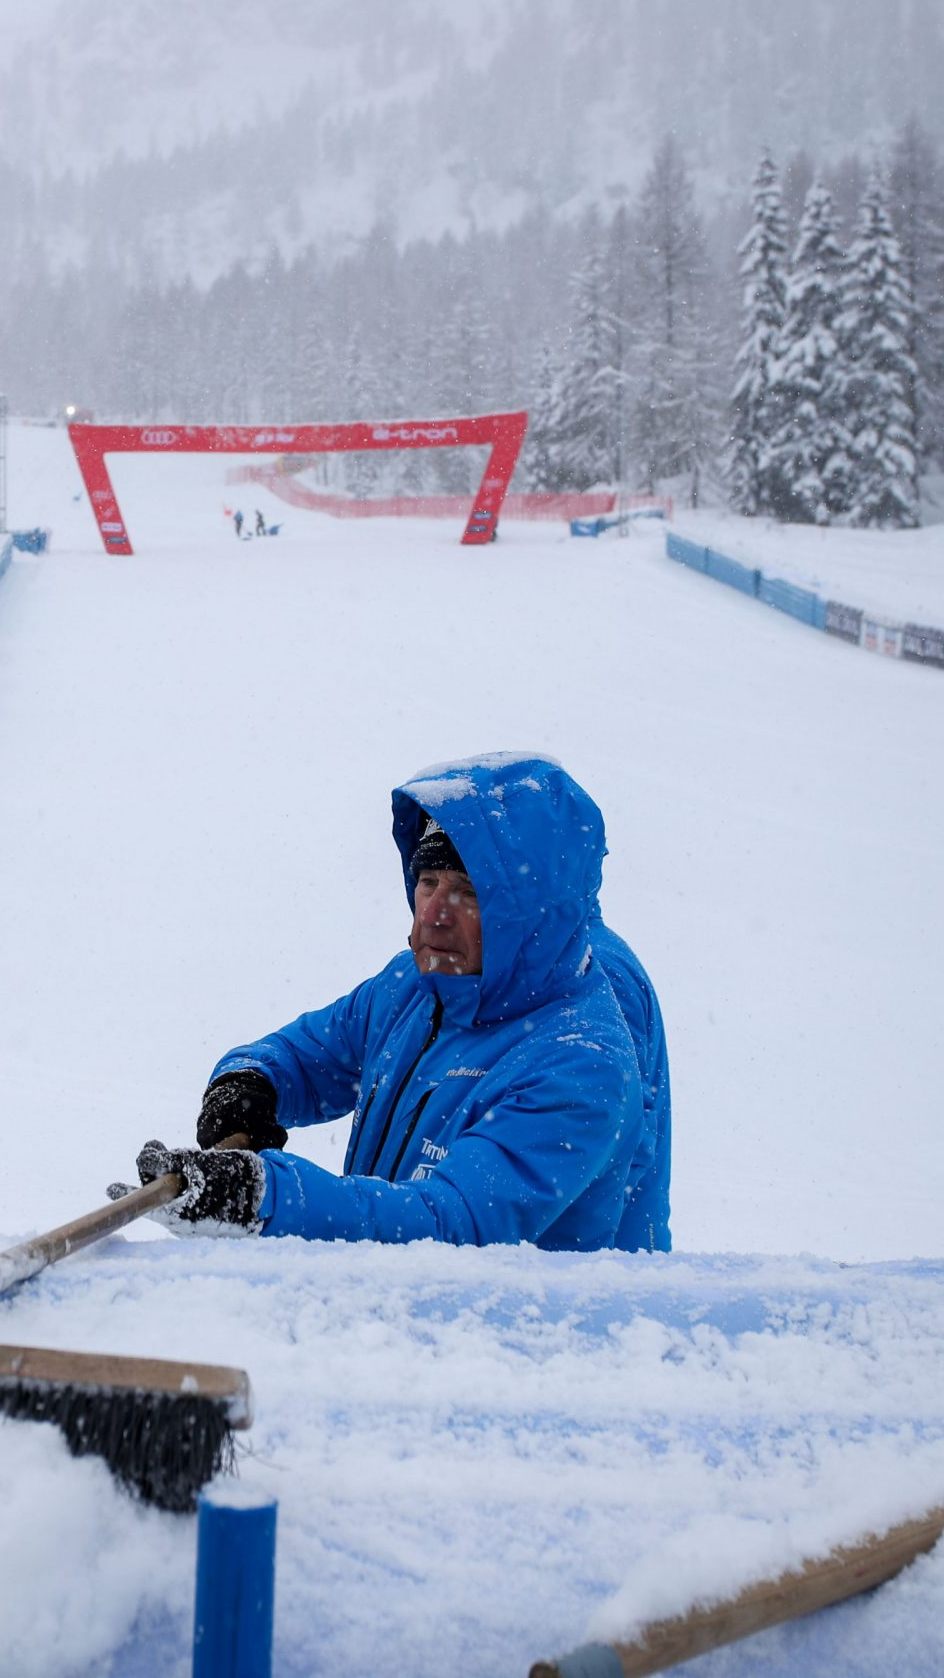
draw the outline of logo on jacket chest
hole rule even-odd
[[[421,1152],[423,1163],[418,1164],[411,1175],[413,1181],[422,1180],[431,1175],[435,1166],[445,1158],[448,1152],[448,1148],[424,1136],[421,1142]]]

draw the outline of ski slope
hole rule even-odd
[[[96,1206],[148,1136],[187,1141],[207,1075],[220,1052],[346,990],[404,943],[409,921],[389,826],[389,788],[425,763],[488,750],[531,747],[559,757],[604,807],[610,844],[603,909],[650,968],[667,1018],[675,1113],[672,1258],[556,1261],[534,1253],[371,1250],[292,1243],[174,1243],[147,1225],[59,1268],[3,1304],[5,1340],[244,1362],[257,1386],[258,1420],[242,1476],[281,1497],[277,1673],[430,1673],[457,1666],[489,1678],[674,1606],[944,1497],[940,1103],[944,678],[843,645],[665,560],[661,528],[576,543],[560,527],[507,524],[489,549],[463,549],[451,524],[326,520],[252,498],[282,534],[236,542],[224,460],[115,458],[112,475],[137,553],[130,561],[104,556],[63,432],[20,425],[9,436],[10,525],[53,527],[51,552],[17,559],[0,585],[0,773],[5,813],[0,871],[0,1063],[7,1100],[0,1229],[11,1240]],[[48,1429],[1,1427],[0,1629],[22,1675],[184,1675],[192,1597],[190,1523],[127,1505],[96,1462],[72,1463]],[[907,1637],[910,1675],[939,1672],[944,1575],[937,1555],[874,1599],[691,1666],[698,1678],[756,1671],[878,1678]],[[870,542],[868,586],[894,616],[896,575],[933,608],[940,585],[924,532]],[[336,1125],[301,1139],[313,1159],[340,1167],[345,1131]],[[854,592],[856,547],[845,533],[830,564]]]

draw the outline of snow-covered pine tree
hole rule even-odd
[[[348,272],[345,313],[349,331],[356,333],[361,355],[360,388],[355,406],[345,408],[350,417],[366,421],[388,421],[415,412],[406,393],[409,380],[407,334],[402,286],[403,271],[391,222],[384,216],[373,225]],[[430,462],[427,451],[395,450],[361,455],[355,462],[355,479],[372,498],[421,491]]]
[[[810,156],[803,148],[787,157],[781,177],[782,202],[788,240],[795,248],[808,193],[818,173]]]
[[[475,414],[487,408],[490,354],[489,326],[483,308],[481,291],[473,273],[456,286],[443,326],[440,348],[446,380],[447,412],[463,415]],[[436,462],[442,486],[455,493],[472,493],[480,478],[484,461],[468,448],[437,452]]]
[[[751,226],[739,249],[743,282],[742,338],[735,362],[736,377],[731,399],[731,421],[727,471],[730,499],[736,510],[749,515],[775,512],[768,443],[778,425],[779,414],[771,396],[771,379],[784,313],[786,278],[786,235],[779,176],[770,151],[764,150],[753,178]]]
[[[584,490],[599,482],[613,483],[617,469],[613,380],[613,318],[608,299],[605,267],[597,218],[594,214],[586,220],[586,251],[572,279],[572,325],[564,347],[566,366],[560,381],[556,445],[562,481],[569,487]]]
[[[285,305],[282,329],[291,346],[282,405],[293,423],[331,422],[339,418],[339,388],[341,372],[336,363],[326,285],[314,254],[308,253],[295,263],[286,276]]]
[[[247,265],[240,264],[210,289],[217,302],[224,301],[224,308],[214,310],[223,349],[222,361],[226,368],[221,418],[241,424],[253,423],[258,417],[258,390],[261,355],[261,332],[259,324],[261,287]]]
[[[560,403],[560,373],[549,345],[544,345],[538,354],[532,385],[532,396],[528,404],[529,422],[522,458],[522,474],[529,490],[541,492],[559,490],[563,484],[560,461],[559,437],[561,428]]]
[[[785,289],[784,315],[770,377],[769,396],[779,420],[769,442],[770,475],[775,484],[774,500],[782,516],[798,522],[825,524],[842,508],[848,456],[848,439],[840,417],[836,377],[837,343],[833,327],[840,300],[843,255],[836,233],[832,196],[820,180],[813,180],[806,197]]]
[[[631,276],[635,257],[633,224],[625,205],[620,205],[609,228],[606,242],[607,296],[612,325],[612,366],[610,381],[613,413],[614,461],[614,480],[621,489],[631,474],[630,442],[631,386],[630,353],[632,334],[630,315]]]
[[[202,422],[206,409],[206,397],[201,343],[195,327],[199,316],[199,295],[192,280],[188,277],[169,288],[165,301],[164,330],[168,388],[167,403],[170,414],[185,416],[194,423]]]
[[[919,464],[926,468],[936,464],[944,467],[944,176],[934,144],[916,118],[911,117],[898,136],[892,152],[889,208],[902,249],[903,269],[912,307],[909,349],[916,366],[911,396]]]
[[[695,206],[692,180],[679,145],[670,134],[660,143],[642,187],[634,220],[635,260],[632,275],[629,329],[633,378],[632,447],[647,488],[654,493],[660,482],[686,475],[690,499],[697,501],[699,479],[710,453],[709,342],[705,304],[708,268],[706,241]]]
[[[379,378],[370,351],[366,346],[362,325],[358,322],[353,326],[348,339],[344,356],[346,396],[345,417],[353,421],[370,421],[377,415]],[[343,458],[345,485],[354,498],[368,499],[374,493],[383,470],[382,455],[370,451],[345,454]]]
[[[277,245],[272,242],[256,280],[258,300],[254,323],[257,338],[255,414],[260,421],[270,423],[284,412],[284,393],[287,382],[289,347],[280,325],[285,312],[286,269]]]
[[[909,397],[916,368],[908,348],[911,332],[911,307],[904,273],[901,246],[893,231],[881,182],[874,176],[863,197],[856,236],[849,252],[835,326],[840,348],[842,417],[850,438],[851,475],[845,521],[861,527],[914,527],[919,521],[914,419]]]

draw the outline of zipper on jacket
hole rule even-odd
[[[365,1174],[371,1176],[375,1174],[377,1165],[389,1135],[395,1111],[403,1094],[421,1059],[433,1044],[439,1032],[442,1020],[443,1008],[441,999],[437,997],[435,1003],[430,1029],[426,1039],[401,1080],[385,1119],[380,1139]]]
[[[432,1087],[423,1093],[406,1131],[402,1142],[392,1166],[388,1174],[388,1180],[392,1182],[396,1179],[397,1173],[407,1148],[411,1140],[423,1111],[433,1092]]]
[[[360,1116],[358,1133],[351,1153],[349,1165],[345,1167],[344,1176],[353,1174],[353,1167],[357,1151],[364,1133],[365,1122],[379,1084],[379,1076],[371,1088],[367,1100]]]

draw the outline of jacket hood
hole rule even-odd
[[[441,997],[445,1009],[459,1025],[519,1016],[572,989],[589,956],[588,922],[597,902],[606,847],[602,814],[593,800],[554,759],[530,754],[498,753],[424,769],[392,793],[393,832],[401,857],[407,897],[413,912],[415,891],[409,863],[428,814],[434,816],[460,854],[478,895],[483,931],[483,973],[469,976],[419,975],[421,982]]]

